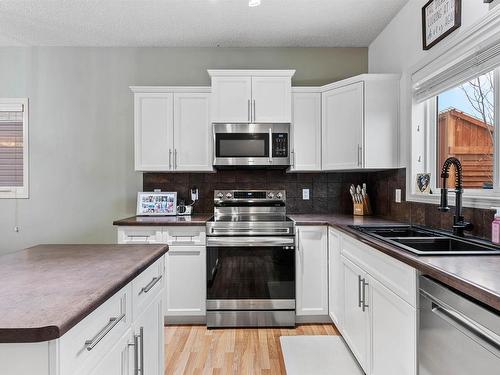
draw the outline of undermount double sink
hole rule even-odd
[[[352,228],[388,243],[419,255],[500,255],[500,248],[474,239],[458,237],[447,233],[418,226],[402,225],[394,225],[372,226],[351,226]]]

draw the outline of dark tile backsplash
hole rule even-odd
[[[143,178],[143,191],[158,189],[165,191],[178,191],[178,199],[189,200],[189,188],[195,187],[199,188],[199,200],[193,210],[199,213],[213,213],[213,192],[217,189],[284,189],[287,194],[287,213],[334,213],[351,214],[353,209],[349,189],[350,184],[361,184],[366,181],[373,209],[375,215],[393,220],[446,229],[451,229],[453,209],[446,213],[439,212],[436,205],[425,204],[405,201],[406,169],[389,170],[374,172],[298,173],[289,173],[279,170],[225,170],[214,173],[144,173]],[[474,224],[473,235],[485,238],[491,238],[491,223],[494,214],[494,210],[464,208],[465,218]],[[394,191],[397,187],[402,190],[402,203],[394,203]],[[305,187],[310,189],[310,200],[302,200],[302,191]]]

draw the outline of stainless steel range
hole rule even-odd
[[[294,222],[286,216],[286,191],[266,190],[215,190],[214,195],[214,218],[207,223],[207,324],[208,328],[221,327],[252,326],[295,326],[295,229]]]

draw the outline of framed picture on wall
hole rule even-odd
[[[422,25],[423,49],[427,50],[431,48],[461,26],[461,9],[462,7],[461,0],[430,0],[422,7]]]
[[[155,216],[172,215],[176,215],[177,201],[177,192],[139,192],[137,200],[137,215],[146,216]]]

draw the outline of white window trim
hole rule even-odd
[[[0,187],[0,199],[25,199],[29,198],[29,122],[29,103],[28,98],[0,98],[0,105],[8,105],[10,104],[23,106],[23,187]]]
[[[411,127],[409,132],[410,140],[408,150],[408,160],[406,182],[406,196],[408,201],[433,204],[439,204],[440,196],[440,189],[433,190],[433,194],[421,194],[415,192],[415,184],[416,174],[428,167],[432,177],[432,186],[436,186],[435,181],[441,176],[436,176],[436,169],[433,163],[436,151],[432,149],[431,145],[434,134],[430,137],[426,137],[424,145],[416,146],[416,126],[423,126],[427,132],[435,128],[435,118],[433,126],[428,127],[424,125],[432,115],[433,109],[429,107],[429,103],[417,103],[414,98],[412,77],[417,76],[420,81],[425,80],[426,76],[430,77],[438,71],[442,71],[445,67],[457,61],[485,41],[496,39],[499,40],[500,20],[500,7],[493,9],[481,20],[466,31],[460,36],[442,47],[443,52],[440,56],[432,55],[415,66],[406,74],[407,88],[406,96],[409,110],[407,116],[407,122]],[[488,208],[500,206],[500,190],[498,186],[494,190],[465,190],[463,196],[463,203],[464,207],[483,208]],[[495,177],[498,181],[500,174],[500,147],[500,131],[496,131],[500,126],[500,96],[496,91],[495,104]],[[448,193],[450,205],[454,203],[455,195],[452,191]],[[419,166],[416,155],[421,154],[424,159]],[[499,73],[495,75],[496,83],[500,83]]]

